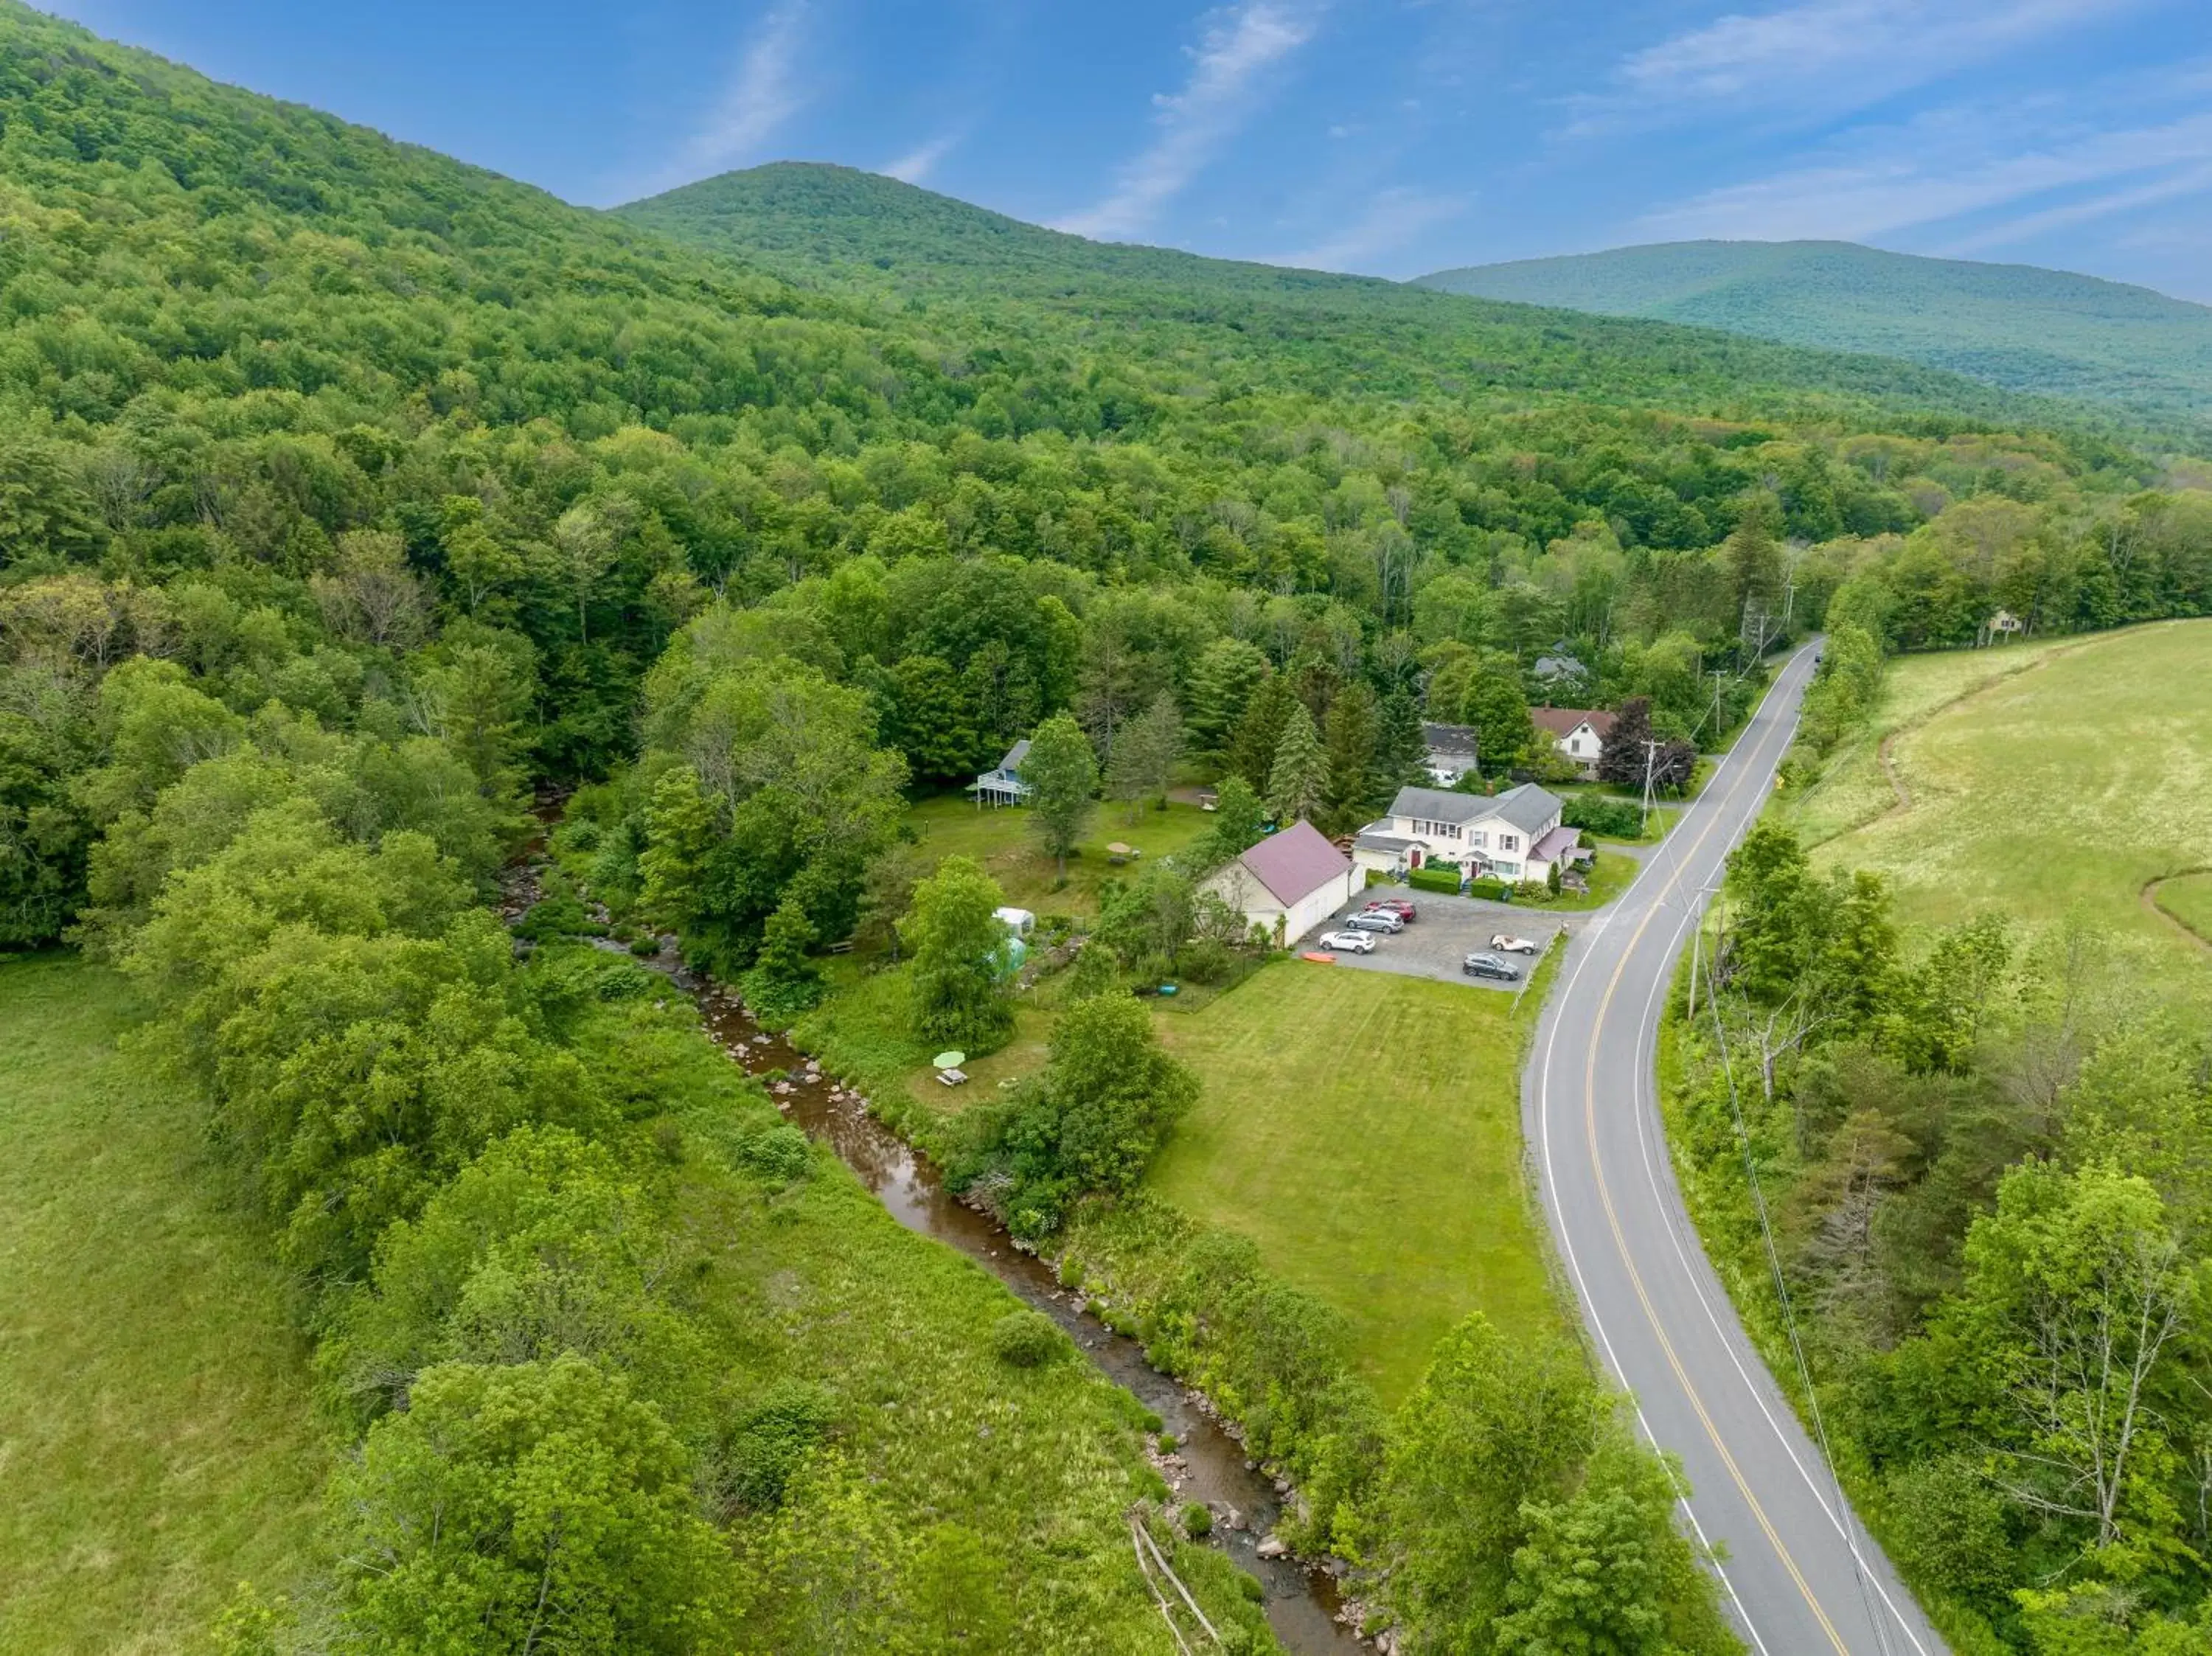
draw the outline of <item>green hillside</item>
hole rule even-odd
[[[616,209],[617,217],[701,248],[738,257],[803,286],[877,300],[1003,337],[1152,364],[1182,382],[1194,371],[1261,387],[1515,402],[1560,392],[1743,415],[1847,408],[1858,418],[2063,423],[2079,412],[1996,395],[1970,379],[1891,360],[1756,343],[1700,329],[1537,313],[1516,305],[1466,305],[1393,282],[1201,258],[1173,250],[1097,241],[1041,227],[884,177],[827,164],[782,162],[721,175]]]
[[[2212,495],[2164,488],[2172,465],[2049,405],[1909,363],[1061,240],[847,173],[783,168],[685,193],[694,205],[788,185],[792,198],[659,227],[588,210],[313,111],[254,96],[0,0],[0,950],[75,943],[133,982],[141,1046],[209,1171],[193,1187],[298,1315],[312,1411],[342,1442],[314,1518],[258,1554],[243,1538],[274,1483],[241,1462],[210,1471],[192,1546],[142,1533],[113,1581],[166,1571],[179,1629],[252,1577],[228,1650],[537,1653],[1017,1649],[1086,1656],[1171,1650],[1127,1524],[1134,1509],[1231,1648],[1268,1649],[1259,1610],[1149,1461],[1146,1416],[985,1273],[909,1232],[712,1044],[665,978],[582,938],[711,972],[768,1022],[803,1012],[860,1034],[854,1069],[1054,1022],[1035,1089],[961,1089],[977,1124],[953,1176],[1038,1242],[1090,1195],[1132,1190],[1190,1079],[1120,985],[1224,982],[1255,962],[1244,929],[1194,905],[1194,869],[1248,847],[1278,772],[1331,833],[1371,818],[1419,761],[1423,719],[1475,724],[1493,771],[1549,763],[1528,718],[1529,663],[1565,644],[1590,706],[1642,701],[1670,744],[1743,719],[1770,646],[1820,624],[1832,597],[1901,646],[1970,640],[2000,604],[2045,634],[2212,611]],[[1418,1648],[1485,1649],[1503,1592],[1550,1591],[1535,1512],[1599,1500],[1687,1656],[1730,1649],[1655,1462],[1632,1453],[1579,1358],[1460,1328],[1400,1416],[1360,1380],[1358,1338],[1242,1253],[1163,1222],[1157,1310],[1108,1306],[1237,1420],[1249,1453],[1299,1486],[1285,1540],[1318,1551],[1356,1534],[1369,1592]],[[924,892],[908,820],[1024,738],[1133,808],[1191,774],[1223,783],[1205,854],[1082,864],[1068,891],[1039,897],[1039,974],[1081,960],[1082,980],[1003,985],[997,892],[949,860]],[[0,1459],[46,1481],[0,1567],[0,1607],[26,1621],[68,1588],[70,1522],[135,1463],[155,1492],[170,1434],[143,1429],[119,1450]],[[0,1198],[0,1228],[52,1241],[18,1293],[87,1307],[69,1380],[164,1354],[103,1337],[64,1224],[100,1195],[58,1152]],[[1499,1441],[1529,1366],[1574,1369],[1538,1471],[1499,1488],[1486,1456],[1425,1457],[1423,1443]],[[494,910],[551,792],[570,798],[540,901]],[[1455,1570],[1479,1574],[1489,1596],[1422,1598]],[[97,1079],[32,1099],[65,1122]],[[90,1391],[54,1420],[125,1421]]]
[[[1796,345],[1895,356],[2014,391],[2108,403],[2158,414],[2212,414],[2212,310],[2134,286],[2037,267],[1919,258],[1840,242],[1694,241],[1444,270],[1419,279],[1417,285],[1445,292],[1594,312],[1693,324]]]

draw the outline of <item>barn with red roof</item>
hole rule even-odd
[[[1211,877],[1203,888],[1221,897],[1275,941],[1286,947],[1313,930],[1364,889],[1365,874],[1311,824],[1301,821],[1260,841]]]

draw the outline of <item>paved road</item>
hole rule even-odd
[[[1524,1108],[1549,1222],[1602,1357],[1638,1401],[1640,1422],[1653,1442],[1679,1456],[1693,1494],[1686,1507],[1696,1533],[1725,1548],[1724,1590],[1753,1649],[1770,1656],[1936,1656],[1945,1648],[1888,1563],[1842,1501],[1824,1460],[1751,1347],[1686,1215],[1668,1160],[1656,1102],[1655,1062],[1658,1016],[1695,915],[1722,875],[1724,858],[1757,816],[1792,732],[1814,658],[1809,646],[1788,663],[1748,729],[1622,899],[1574,940],[1564,983],[1547,1010],[1525,1083]]]

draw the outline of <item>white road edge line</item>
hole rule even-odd
[[[1668,1218],[1667,1230],[1687,1281],[1737,1372],[1784,1451],[1875,1588],[1892,1617],[1922,1656],[1928,1656],[1927,1649],[1886,1589],[1880,1574],[1866,1557],[1851,1526],[1844,1521],[1790,1441],[1713,1307],[1700,1276],[1691,1262],[1652,1158],[1650,1127],[1657,1110],[1656,1093],[1646,1093],[1657,1068],[1657,1027],[1650,1016],[1666,982],[1657,979],[1647,999],[1638,1035],[1639,1059],[1636,1095],[1638,1133],[1646,1177],[1662,1215]],[[1668,944],[1670,954],[1678,949],[1681,937],[1700,918],[1692,908],[1677,925]],[[1781,761],[1778,756],[1758,794],[1762,799]],[[1650,1043],[1649,1063],[1644,1062],[1647,1031]]]
[[[1638,1427],[1656,1451],[1665,1453],[1628,1382],[1588,1290],[1569,1230],[1563,1219],[1556,1229],[1585,1315],[1604,1350],[1608,1368],[1633,1402]],[[1538,1126],[1546,1187],[1554,1213],[1562,1213],[1552,1154],[1550,1128],[1550,1086],[1559,1022],[1555,1008],[1546,1039],[1544,1057],[1538,1083]],[[1738,1621],[1762,1656],[1771,1656],[1686,1497],[1678,1495],[1678,1503],[1735,1609]],[[1591,955],[1585,949],[1561,992],[1561,1006],[1571,994]],[[1610,919],[1624,913],[1641,874],[1619,901]],[[1682,828],[1681,819],[1668,830],[1669,839]],[[1668,880],[1679,879],[1679,863]],[[1656,901],[1664,901],[1664,888]],[[1717,800],[1715,810],[1724,809]]]

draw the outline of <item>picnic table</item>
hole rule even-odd
[[[956,1087],[967,1083],[969,1079],[963,1071],[957,1068],[949,1068],[938,1072],[936,1077],[940,1083],[949,1087]]]

